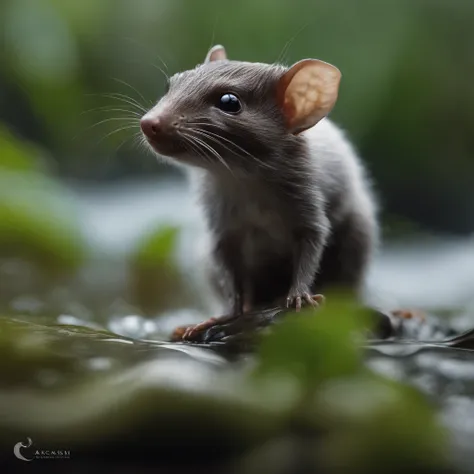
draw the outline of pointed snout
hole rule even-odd
[[[149,114],[145,114],[147,115],[143,116],[140,122],[141,129],[145,136],[151,140],[155,139],[159,136],[163,129],[163,122],[162,117]]]
[[[171,156],[176,154],[176,152],[182,148],[177,131],[179,127],[178,120],[172,115],[154,110],[152,110],[143,116],[140,121],[140,127],[149,144],[156,152],[162,155]]]

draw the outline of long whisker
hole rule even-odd
[[[214,42],[216,30],[217,25],[219,18],[219,12],[217,12],[215,17],[213,29],[212,34],[211,42],[208,48],[209,51],[210,49],[210,48],[214,46]]]
[[[208,163],[210,163],[210,159],[209,158],[201,149],[198,144],[193,141],[194,137],[186,135],[185,133],[180,133],[180,136],[186,141],[182,143],[184,144],[188,144],[190,148],[189,152],[193,153],[197,153],[197,155],[201,157]]]
[[[218,140],[222,140],[228,143],[246,155],[253,159],[264,167],[275,170],[274,166],[259,159],[250,153],[246,150],[227,138],[210,131],[198,128],[199,129],[194,129],[202,134],[207,135],[209,139],[213,139],[214,141],[218,143],[232,153],[236,152],[225,146],[226,145]],[[209,125],[207,124],[189,123],[192,125]]]
[[[168,81],[169,81],[170,77],[169,76],[161,67],[154,63],[150,63],[152,67],[153,67],[163,74]],[[164,62],[160,59],[163,63],[164,65]]]
[[[197,141],[196,142],[196,137],[186,134],[180,134],[186,139],[191,147],[197,152],[199,156],[203,157],[207,162],[210,162],[209,157],[204,152],[202,148],[202,144]]]
[[[139,131],[133,135],[133,141],[134,143],[138,143],[144,140],[143,134]]]
[[[274,170],[274,167],[262,161],[249,153],[233,142],[227,139],[216,134],[211,134],[212,132],[205,131],[201,129],[194,129],[202,135],[212,140],[216,143],[223,147],[231,153],[235,153],[236,152],[232,150],[219,140],[225,140],[238,149],[243,151],[244,153],[263,166]],[[239,155],[243,156],[238,153],[235,154]]]
[[[132,135],[132,148],[133,148],[141,144],[144,139],[144,138],[141,132],[139,131],[136,132],[136,133]]]
[[[144,106],[139,102],[135,99],[125,94],[119,93],[110,93],[109,95],[113,97],[122,99],[127,100],[128,100],[131,105],[134,105],[141,110],[146,110]]]
[[[203,140],[195,136],[191,135],[193,139],[195,142],[200,144],[202,148],[206,149],[207,150],[211,153],[225,166],[232,175],[234,175],[231,169],[222,156],[210,145]],[[194,132],[194,130],[188,128],[188,132]]]
[[[119,121],[128,120],[129,124],[138,125],[138,124],[135,118],[127,117],[111,117],[113,118],[108,118],[100,121],[92,125],[83,131],[87,131],[100,125],[108,122],[115,121]]]
[[[141,110],[140,105],[139,103],[135,101],[131,98],[125,95],[117,93],[94,93],[92,94],[85,94],[86,97],[100,97],[111,98],[117,100],[119,100],[133,106],[133,107],[138,108]]]
[[[98,126],[107,123],[115,121],[122,121],[126,120],[128,121],[127,125],[134,126],[138,126],[136,118],[124,117],[119,118],[115,117],[111,117],[113,118],[108,118],[95,123],[81,131],[76,135],[72,139],[75,140],[82,134],[97,127]]]
[[[144,149],[147,154],[149,154],[155,158],[156,158],[156,154],[155,153],[152,149],[147,142],[147,141],[143,135],[139,132],[138,131],[138,136],[135,136],[135,139],[138,145],[142,147],[142,149]]]
[[[222,140],[228,143],[233,146],[238,150],[241,151],[247,155],[252,158],[256,158],[255,157],[243,148],[238,145],[229,139],[208,130],[199,128],[197,128],[193,130],[197,130],[202,133],[210,136],[215,137],[216,140]],[[218,142],[219,143],[227,149],[228,151],[233,152],[233,151],[228,148],[222,143]],[[193,123],[190,125],[202,125],[204,124]]]
[[[136,109],[143,113],[146,113],[147,111],[144,107],[132,98],[129,97],[122,94],[114,93],[110,93],[108,94],[103,94],[103,97],[110,98],[121,101],[130,105]]]
[[[115,151],[116,155],[120,149],[125,143],[131,139],[131,137],[126,137],[119,145],[116,149]]]
[[[285,57],[290,48],[292,44],[295,40],[310,24],[310,22],[307,22],[306,24],[301,27],[300,28],[286,43],[277,59],[276,64],[279,64],[285,60]]]
[[[163,65],[167,72],[169,69],[166,63],[162,58],[160,55],[156,54],[157,57]]]
[[[207,138],[208,138],[224,148],[231,153],[236,153],[228,147],[223,143],[213,136],[211,135],[214,135],[220,138],[222,138],[217,135],[208,133],[202,129],[196,128],[192,128],[193,132],[197,133]]]
[[[201,146],[208,150],[228,169],[231,174],[233,174],[231,169],[220,154],[210,145],[203,140],[197,137],[193,137],[195,141],[201,144]]]
[[[137,117],[141,118],[142,114],[140,114],[137,112],[132,110],[121,108],[114,108],[110,106],[106,106],[102,107],[99,107],[91,109],[81,112],[80,116],[89,113],[101,111],[110,112],[123,112],[134,115]]]
[[[125,81],[117,78],[111,78],[114,80],[119,83],[124,85],[127,87],[128,87],[138,95],[143,102],[147,102],[145,98],[142,93],[141,93],[134,87]]]
[[[124,130],[131,129],[135,128],[135,125],[126,125],[126,126],[118,128],[119,129],[114,130],[103,137],[97,144],[98,145],[104,140],[117,133]]]
[[[202,153],[200,149],[197,145],[193,143],[192,138],[187,136],[186,135],[181,133],[180,135],[183,140],[184,140],[183,144],[188,150],[189,151],[193,153],[197,153],[197,155],[202,157],[207,161],[209,160],[208,159],[206,155]]]
[[[128,37],[123,37],[127,40],[139,46],[141,51],[146,47],[144,44],[142,44],[134,38]],[[149,63],[153,66],[162,72],[163,76],[164,75],[168,80],[169,78],[166,72],[161,68],[155,64],[153,63]],[[157,55],[156,56],[163,65],[167,72],[169,69],[167,65],[163,59],[159,55],[155,53]],[[149,48],[146,49],[150,50]]]
[[[115,100],[118,100],[132,106],[136,109],[137,109],[141,112],[143,112],[143,110],[135,103],[129,101],[122,97],[119,97],[120,94],[112,93],[94,93],[92,94],[85,94],[86,97],[92,97],[111,98]],[[85,113],[90,112],[88,111],[102,110],[106,110],[106,108],[111,106],[103,106],[105,107],[100,107],[94,108],[84,112]]]

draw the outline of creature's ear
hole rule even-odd
[[[205,63],[207,63],[219,60],[226,60],[227,58],[226,52],[224,47],[221,45],[216,45],[210,49],[205,59]]]
[[[322,61],[313,59],[305,59],[294,64],[281,78],[277,86],[277,99],[285,117],[288,131],[295,135],[313,126],[329,113],[337,100],[341,74],[338,68]]]

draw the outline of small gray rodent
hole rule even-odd
[[[152,150],[176,164],[187,165],[202,203],[213,245],[212,252],[216,281],[220,281],[221,294],[229,299],[231,313],[237,316],[248,310],[284,303],[299,310],[302,303],[318,305],[312,296],[334,285],[358,291],[379,238],[375,201],[365,172],[355,152],[339,128],[326,118],[336,102],[341,75],[337,68],[322,61],[311,59],[302,60],[290,67],[274,64],[253,63],[228,60],[224,48],[218,44],[210,50],[203,64],[171,77],[167,94],[140,120],[143,133]]]

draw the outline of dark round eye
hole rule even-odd
[[[220,97],[218,102],[217,107],[223,111],[230,114],[238,114],[241,110],[241,104],[239,99],[235,95],[230,93],[226,93]]]

